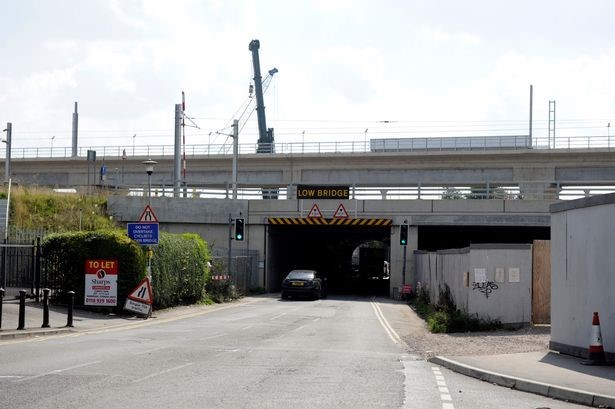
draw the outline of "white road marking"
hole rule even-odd
[[[99,363],[102,361],[94,361],[92,362],[86,363],[66,368],[55,370],[45,373],[37,375],[22,378],[14,381],[15,382],[21,382],[39,378],[50,375],[57,374],[71,370],[81,368],[87,366],[94,365]]]
[[[227,334],[223,333],[220,333],[222,334],[217,334],[206,337],[200,338],[200,340],[208,340],[224,336]]]
[[[155,348],[148,350],[134,353],[134,355],[143,355],[152,353],[160,350],[169,348],[168,346],[165,346],[161,347]]]
[[[452,401],[452,397],[446,384],[443,376],[439,367],[431,367],[433,373],[437,383],[440,394],[440,398],[442,402],[442,409],[455,409]]]
[[[243,330],[247,330],[252,328],[253,327],[255,326],[253,325],[249,325],[241,329]]]
[[[286,315],[286,313],[282,313],[270,319],[271,320],[275,320],[285,315]]]
[[[161,371],[149,375],[135,380],[132,382],[138,383],[148,379],[168,373],[177,370],[181,369],[188,366],[192,365],[194,363],[189,362],[184,364]]]
[[[20,379],[18,378],[23,378],[23,376],[19,376],[5,375],[0,375],[0,379],[11,378],[15,378]]]
[[[396,344],[404,344],[400,337],[387,321],[379,306],[375,301],[375,297],[371,298],[370,303],[381,325],[391,340]]]

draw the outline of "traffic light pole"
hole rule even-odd
[[[407,246],[403,246],[403,256],[402,275],[402,284],[403,286],[406,282],[406,264],[407,250]]]
[[[233,230],[232,232],[233,227],[232,218],[232,214],[229,214],[229,219],[228,224],[229,228],[228,241],[228,274],[230,278],[231,272],[231,250],[233,235]]]
[[[400,227],[400,244],[403,248],[403,254],[402,277],[402,285],[406,285],[406,269],[407,255],[408,233],[408,229],[407,220],[404,220],[404,223]]]

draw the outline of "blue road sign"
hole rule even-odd
[[[127,223],[128,231],[128,236],[140,244],[145,245],[157,245],[159,240],[159,223]]]

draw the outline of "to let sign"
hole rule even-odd
[[[331,186],[321,185],[297,185],[297,199],[349,199],[349,192],[350,188],[347,186],[329,185]]]
[[[117,290],[118,264],[117,260],[89,259],[85,261],[85,282],[84,305],[91,306],[117,306]]]
[[[128,236],[134,240],[138,243],[142,245],[157,245],[159,241],[159,227],[158,223],[127,223],[128,231]]]

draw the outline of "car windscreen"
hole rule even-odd
[[[314,279],[314,272],[308,271],[292,271],[288,274],[287,279],[290,279],[310,280]]]

